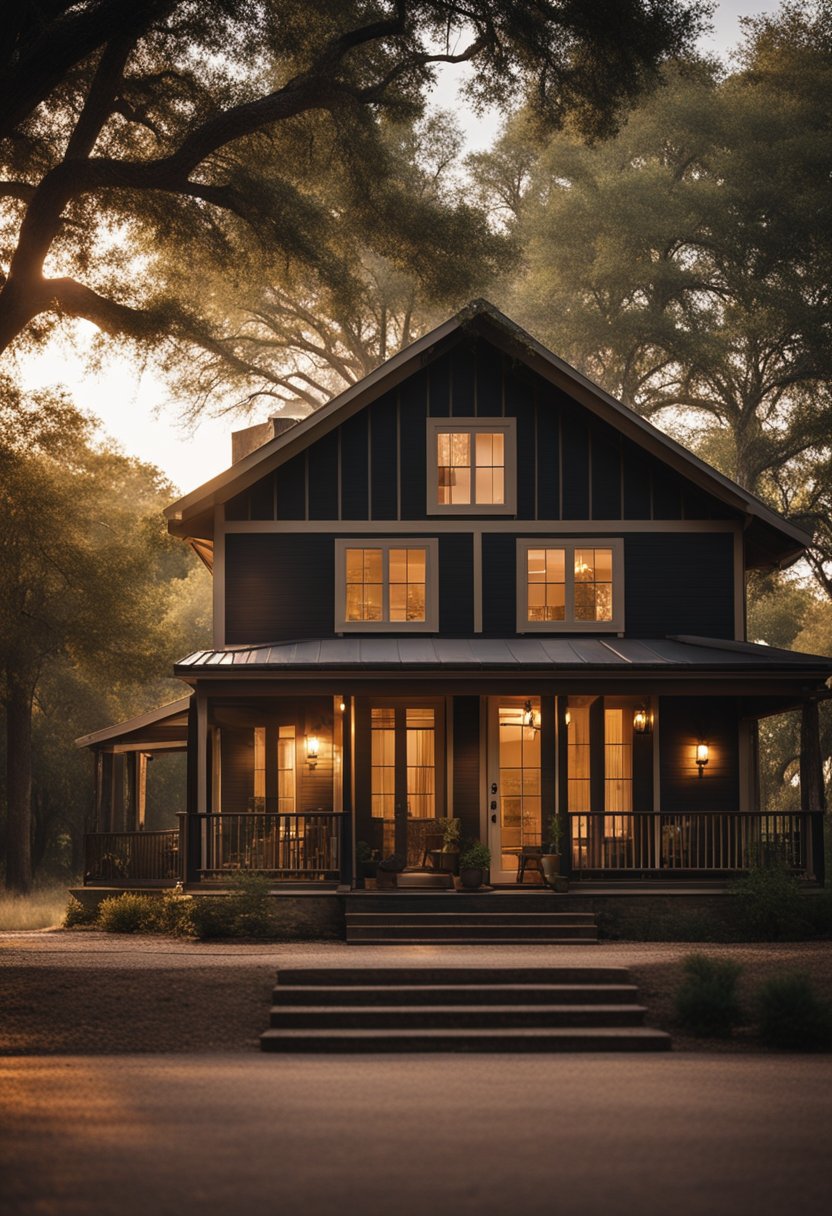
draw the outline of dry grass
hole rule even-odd
[[[69,897],[66,884],[46,886],[36,889],[29,896],[19,896],[0,891],[0,931],[33,930],[56,927],[62,924]]]

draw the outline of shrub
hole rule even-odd
[[[832,938],[832,889],[828,888],[822,890],[813,891],[801,897],[801,907],[806,923],[811,934],[821,938]]]
[[[736,992],[737,981],[742,969],[740,965],[730,960],[717,960],[701,954],[691,954],[684,961],[685,978],[676,995],[676,1011],[679,1024],[690,1033],[707,1037],[729,1037],[733,1028],[742,1023],[743,1015]]]
[[[194,898],[185,894],[180,890],[166,890],[159,902],[157,927],[159,932],[166,933],[176,936],[193,936],[194,932],[193,921],[193,912]]]
[[[235,936],[234,920],[228,896],[194,897],[190,917],[190,922],[194,936],[201,940],[209,940]]]
[[[470,846],[462,855],[460,859],[460,869],[488,869],[491,863],[491,853],[488,847],[479,842],[474,842]]]
[[[153,897],[127,892],[119,896],[103,900],[99,906],[97,922],[99,927],[107,932],[120,933],[153,932],[159,929],[159,901]]]
[[[63,925],[66,929],[82,926],[89,926],[95,924],[98,916],[98,907],[87,907],[72,895],[67,904],[64,916]]]
[[[733,891],[737,898],[742,926],[750,937],[766,940],[788,940],[805,936],[809,927],[801,907],[800,887],[797,881],[783,866],[753,867],[747,875],[733,884]]]
[[[271,887],[270,881],[265,875],[239,874],[229,881],[230,893],[224,896],[197,897],[192,900],[187,915],[188,930],[202,940],[233,937],[272,937],[276,935],[276,921],[269,892]]]
[[[832,1007],[818,999],[807,976],[801,972],[774,977],[765,983],[758,996],[758,1020],[761,1037],[768,1046],[786,1050],[806,1051],[821,1050],[832,1047]]]

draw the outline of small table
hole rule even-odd
[[[518,867],[516,881],[518,884],[522,884],[524,880],[524,876],[527,866],[531,869],[536,870],[540,875],[542,884],[545,885],[545,879],[542,866],[542,849],[531,847],[523,847],[518,857]]]

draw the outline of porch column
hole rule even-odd
[[[186,806],[187,826],[181,838],[185,843],[185,855],[181,865],[185,883],[192,883],[198,880],[201,863],[201,833],[198,818],[198,780],[197,711],[196,698],[192,698],[188,711],[188,720],[186,766],[187,777],[186,790]]]
[[[139,786],[138,771],[139,752],[133,751],[126,754],[125,758],[127,781],[127,798],[125,812],[125,831],[136,832],[139,827],[138,804],[138,790]]]
[[[342,728],[341,735],[341,757],[342,817],[340,840],[340,882],[343,887],[352,888],[355,884],[355,826],[353,792],[354,788],[353,773],[354,739],[353,721],[354,697],[347,693],[343,693],[345,709],[341,715]]]
[[[825,880],[825,868],[823,826],[823,813],[826,808],[820,733],[818,698],[814,697],[803,702],[801,718],[800,784],[801,792],[801,809],[809,815],[809,841],[811,848],[811,860],[816,880],[822,885]]]

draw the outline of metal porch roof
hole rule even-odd
[[[204,672],[238,674],[266,670],[278,672],[336,669],[444,670],[607,669],[621,674],[647,670],[775,672],[832,676],[832,657],[814,656],[750,643],[685,636],[645,639],[591,636],[486,638],[372,637],[350,636],[198,651],[179,661],[174,670],[186,678]]]

